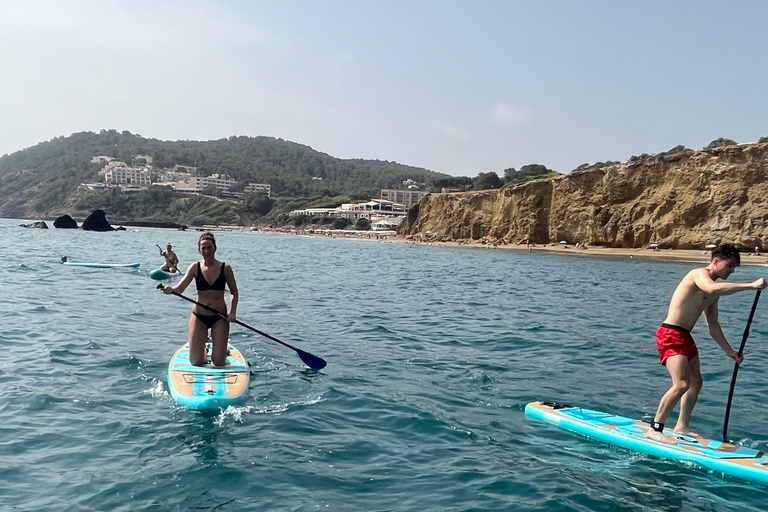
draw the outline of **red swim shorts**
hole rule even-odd
[[[656,342],[661,364],[666,366],[666,361],[670,356],[677,355],[685,355],[689,361],[698,356],[698,350],[690,332],[682,328],[666,324],[662,324],[658,329],[656,335]]]

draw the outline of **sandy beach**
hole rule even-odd
[[[493,245],[476,242],[463,243],[451,242],[430,242],[424,244],[457,247],[469,247],[493,250],[509,250],[552,253],[582,257],[590,256],[624,258],[630,259],[635,258],[709,263],[710,257],[709,251],[699,250],[682,250],[662,249],[656,250],[637,248],[610,248],[591,246],[586,249],[577,249],[571,245],[566,246],[553,244],[532,246],[530,248],[523,244],[499,244],[494,249]],[[768,262],[768,257],[764,254],[756,256],[751,253],[741,253],[741,265],[761,265],[766,266]],[[410,243],[415,243],[402,239],[393,239],[393,241],[400,241]]]
[[[490,250],[506,250],[523,251],[535,253],[554,253],[578,257],[594,256],[632,259],[637,258],[656,260],[678,261],[707,263],[710,259],[710,252],[703,250],[665,249],[653,250],[645,248],[608,248],[596,246],[591,246],[586,249],[578,249],[572,245],[549,244],[547,245],[539,244],[529,247],[524,244],[500,244],[496,246],[478,241],[454,242],[423,242],[410,240],[394,235],[388,234],[381,239],[377,239],[376,235],[382,236],[382,233],[370,232],[363,233],[359,232],[339,230],[332,233],[324,232],[310,232],[306,230],[301,230],[293,233],[279,230],[255,230],[239,227],[207,227],[206,230],[223,231],[259,232],[264,234],[311,237],[317,237],[377,242],[398,243],[451,247],[459,247]],[[741,265],[753,265],[768,266],[768,254],[755,255],[751,252],[741,252]]]

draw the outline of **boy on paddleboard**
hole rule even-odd
[[[726,280],[740,264],[740,254],[732,244],[722,244],[711,252],[711,260],[708,266],[690,271],[677,286],[670,303],[667,317],[657,331],[656,340],[661,364],[666,366],[672,379],[672,387],[663,395],[650,429],[646,433],[646,437],[667,444],[677,444],[676,439],[663,434],[664,423],[673,408],[680,402],[680,411],[674,433],[698,437],[690,428],[690,417],[702,386],[702,380],[697,348],[690,332],[699,318],[704,312],[709,334],[726,353],[740,365],[743,360],[727,341],[718,322],[718,301],[721,296],[732,294],[739,291],[762,290],[768,286],[768,282],[762,278],[750,283],[715,283],[719,279]]]

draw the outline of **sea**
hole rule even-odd
[[[244,405],[208,415],[176,406],[166,384],[168,362],[185,340],[191,305],[178,297],[162,294],[148,274],[162,263],[157,246],[171,242],[184,267],[197,259],[197,232],[147,228],[105,233],[18,227],[24,220],[0,218],[0,307],[0,510],[19,511],[599,511],[764,511],[768,506],[768,489],[683,462],[665,460],[598,442],[525,417],[524,405],[535,400],[557,401],[649,421],[671,380],[657,358],[654,337],[676,284],[696,263],[565,255],[244,232],[217,232],[217,258],[232,265],[240,292],[238,319],[329,363],[321,372],[308,369],[291,349],[234,324],[230,338],[252,364],[251,394]],[[736,386],[729,430],[731,440],[768,452],[768,298],[757,306]],[[734,364],[709,337],[702,319],[693,332],[700,348],[704,386],[691,426],[707,437],[720,438]],[[734,348],[741,341],[755,293],[745,291],[721,299],[720,324]],[[59,262],[63,255],[73,262],[140,263],[137,269],[100,269],[63,266]],[[768,274],[766,267],[744,265],[730,279],[749,281]],[[194,285],[184,293],[195,298]]]

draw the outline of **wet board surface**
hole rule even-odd
[[[690,461],[708,469],[748,481],[768,486],[768,455],[761,451],[742,446],[710,439],[678,435],[666,428],[664,433],[675,438],[679,444],[669,445],[646,438],[645,434],[650,428],[649,423],[608,413],[564,405],[545,402],[533,402],[526,405],[525,412],[528,417],[550,423],[562,428],[611,444],[663,458]]]
[[[171,395],[179,405],[196,410],[214,410],[225,409],[229,406],[242,404],[247,399],[250,374],[247,362],[242,353],[232,345],[227,345],[230,353],[227,357],[225,366],[217,367],[209,363],[203,366],[192,366],[189,361],[189,346],[186,344],[177,350],[170,362],[168,369],[168,384]],[[210,346],[208,357],[210,361]]]

